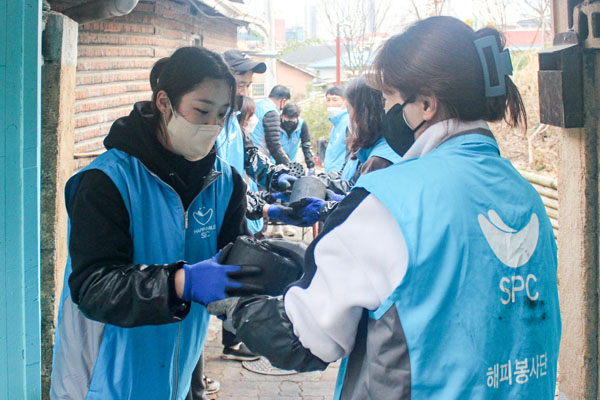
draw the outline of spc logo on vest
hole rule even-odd
[[[488,219],[482,214],[477,215],[480,227],[489,245],[496,256],[502,263],[511,268],[519,268],[528,262],[532,256],[536,248],[539,237],[539,222],[537,214],[533,213],[528,223],[521,231],[517,231],[505,224],[495,210],[488,210]],[[502,277],[499,284],[501,291],[507,295],[507,297],[502,296],[500,300],[502,304],[506,305],[511,302],[515,303],[516,293],[524,290],[529,300],[534,301],[538,300],[539,294],[532,287],[537,280],[535,274],[528,274],[525,278],[520,275],[515,275],[510,278]]]
[[[202,207],[196,211],[192,213],[194,220],[201,226],[193,230],[194,234],[200,234],[203,239],[207,238],[211,236],[212,232],[216,230],[216,225],[214,222],[214,212],[212,208],[206,209],[206,207]]]

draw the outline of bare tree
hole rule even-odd
[[[346,67],[353,76],[358,76],[367,69],[380,42],[379,33],[391,6],[391,0],[348,0],[341,6],[338,0],[324,0],[324,12],[331,31],[335,35],[340,37],[345,54],[344,56]]]
[[[541,31],[542,37],[542,42],[545,43],[546,39],[546,34],[548,21],[550,13],[550,0],[524,0],[524,4],[530,8],[538,22],[538,31],[542,30]]]
[[[493,21],[496,26],[499,30],[505,30],[507,26],[507,10],[510,5],[515,1],[513,0],[485,0],[485,4],[488,16],[489,19]]]
[[[412,7],[417,18],[419,21],[423,17],[437,16],[442,15],[444,11],[444,7],[446,3],[446,0],[427,0],[423,1],[415,0],[410,0]]]

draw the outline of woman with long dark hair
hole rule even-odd
[[[245,183],[236,171],[216,157],[215,139],[227,120],[227,110],[235,106],[236,81],[220,55],[199,47],[184,47],[156,63],[151,72],[152,101],[136,103],[130,115],[114,122],[104,142],[107,151],[70,179],[65,191],[70,224],[69,252],[55,342],[51,395],[52,399],[184,399],[189,391],[192,372],[201,354],[209,319],[204,305],[232,294],[247,294],[238,280],[246,274],[237,266],[224,266],[217,262],[216,251],[247,232],[246,222]]]
[[[477,31],[453,17],[433,17],[415,23],[403,33],[389,39],[376,56],[372,82],[386,97],[386,121],[393,129],[384,131],[391,148],[400,152],[405,136],[414,133],[416,140],[398,164],[362,176],[326,222],[324,230],[308,249],[303,279],[288,288],[283,298],[228,299],[208,306],[212,313],[226,315],[237,335],[249,348],[268,357],[274,366],[304,371],[325,368],[327,364],[342,358],[335,399],[515,399],[553,399],[561,329],[556,274],[556,248],[552,227],[538,193],[501,154],[486,121],[505,120],[515,127],[525,122],[525,112],[518,89],[509,77],[512,72],[510,56],[500,32],[490,27]]]
[[[386,167],[400,160],[402,155],[412,143],[414,139],[411,134],[407,139],[406,149],[398,154],[392,150],[383,137],[385,110],[385,101],[380,91],[369,86],[365,78],[361,77],[351,81],[345,91],[345,96],[350,119],[349,129],[350,133],[350,147],[351,154],[342,171],[341,179],[349,181],[352,186],[360,176],[369,172]]]
[[[397,153],[389,146],[383,136],[384,130],[388,128],[385,122],[385,102],[381,91],[372,88],[364,77],[360,77],[353,80],[349,83],[344,93],[349,117],[349,132],[348,136],[350,155],[340,175],[336,173],[322,174],[318,176],[328,187],[328,195],[326,200],[310,197],[303,199],[291,208],[275,205],[270,206],[272,214],[278,215],[286,222],[301,226],[311,226],[318,221],[324,222],[354,185],[360,176],[376,170],[384,168],[401,160],[401,157],[414,141],[414,136],[411,132],[406,135],[402,148]],[[280,212],[274,214],[275,209]]]

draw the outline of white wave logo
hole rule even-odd
[[[537,245],[539,234],[539,222],[537,214],[533,213],[529,222],[522,230],[518,232],[504,223],[495,210],[489,210],[488,213],[489,220],[482,214],[477,215],[480,227],[489,245],[498,259],[506,265],[513,268],[517,268],[527,263],[533,254]]]
[[[205,226],[211,220],[213,215],[213,210],[211,209],[207,209],[209,210],[203,212],[201,211],[205,208],[202,208],[197,211],[193,213],[193,217],[200,225]]]

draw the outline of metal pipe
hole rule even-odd
[[[69,8],[63,11],[63,14],[69,17],[80,24],[86,23],[129,14],[137,5],[139,0],[92,0]]]

